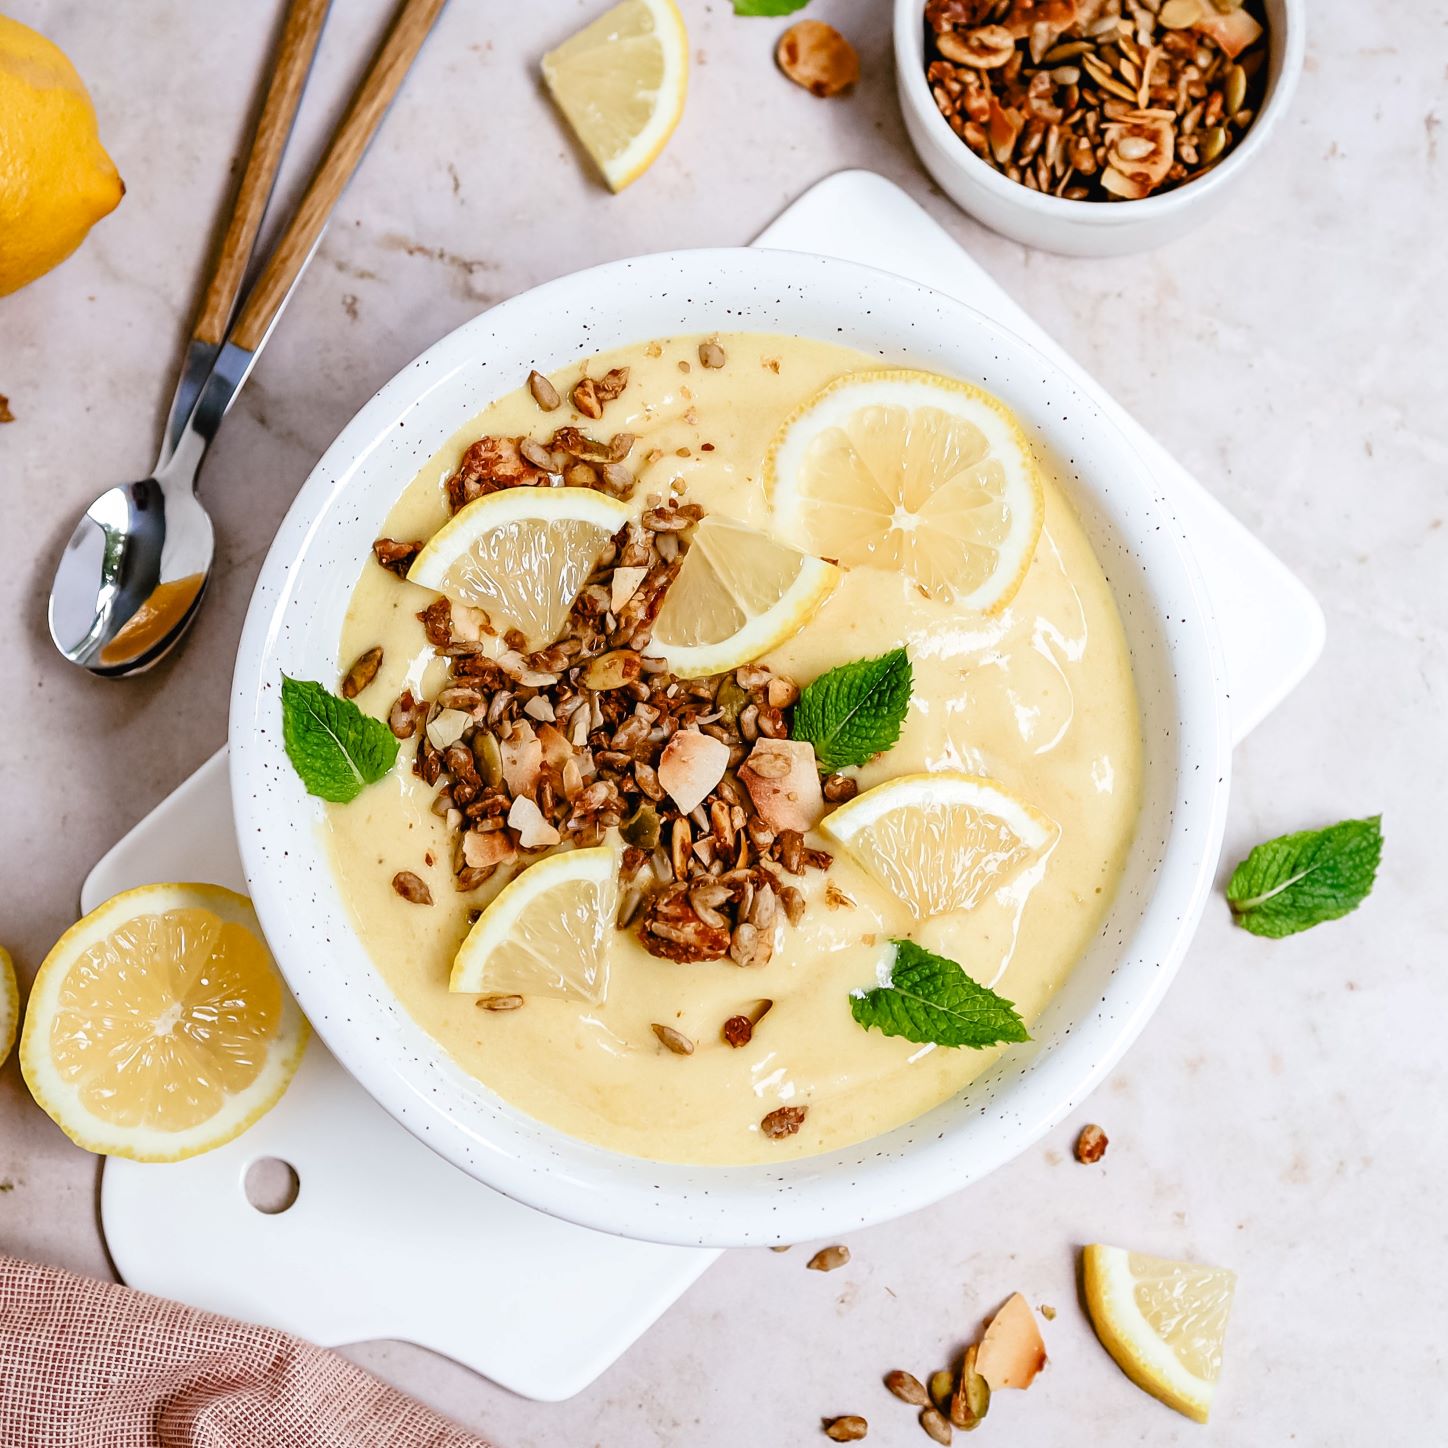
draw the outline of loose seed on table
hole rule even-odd
[[[890,1392],[900,1400],[912,1405],[925,1407],[930,1405],[930,1399],[923,1384],[913,1375],[903,1370],[896,1369],[888,1373],[883,1381]]]
[[[825,1422],[825,1435],[836,1442],[850,1442],[863,1440],[868,1434],[868,1421],[862,1417],[857,1415],[845,1415]]]
[[[847,1264],[850,1260],[850,1252],[847,1246],[836,1244],[822,1249],[812,1256],[807,1265],[807,1269],[823,1272],[830,1272]]]
[[[925,1407],[918,1418],[924,1432],[937,1443],[948,1445],[952,1442],[953,1431],[948,1419],[933,1407]]]
[[[1107,1135],[1100,1126],[1093,1123],[1083,1127],[1078,1137],[1075,1149],[1075,1154],[1078,1161],[1087,1164],[1098,1162],[1105,1154],[1108,1144]]]

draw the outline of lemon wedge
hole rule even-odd
[[[457,993],[557,997],[601,1005],[607,994],[608,972],[605,946],[617,912],[617,862],[612,848],[601,846],[547,855],[520,873],[499,892],[474,924],[455,957],[449,988]]]
[[[1117,1247],[1093,1244],[1083,1250],[1084,1293],[1088,1311],[1097,1335],[1121,1368],[1139,1387],[1197,1422],[1207,1422],[1221,1366],[1223,1344],[1236,1282],[1233,1271],[1148,1256]]]
[[[614,193],[632,183],[654,162],[673,132],[683,112],[687,89],[688,39],[682,15],[673,0],[623,0],[543,57],[542,74],[553,98]]]
[[[833,566],[732,521],[711,515],[697,525],[687,554],[667,592],[654,627],[649,652],[664,658],[674,673],[686,678],[703,678],[728,671],[762,656],[798,631],[809,620],[837,585],[841,572]]]
[[[634,516],[626,504],[587,488],[515,487],[482,496],[460,510],[428,541],[407,572],[409,580],[442,593],[456,602],[484,610],[499,633],[516,626],[536,648],[552,642],[562,630],[572,604],[589,577],[607,541]]]
[[[125,892],[100,906],[67,931],[42,963],[32,988],[21,1043],[21,1069],[34,1098],[76,1143],[93,1152],[147,1161],[175,1161],[214,1148],[237,1136],[277,1102],[296,1071],[309,1031],[277,972],[248,899],[209,884],[157,884]]]
[[[1031,447],[1017,419],[997,398],[964,383],[920,371],[885,370],[850,373],[827,385],[785,422],[766,459],[766,478],[779,531],[847,567],[871,567],[903,573],[929,594],[972,610],[998,612],[1015,596],[1031,561],[1044,517],[1043,494]]]
[[[953,772],[901,776],[862,793],[825,817],[820,828],[920,918],[971,908],[1044,855],[1054,844],[1060,831],[1053,821],[991,780]]]
[[[4,948],[0,946],[0,1063],[7,1059],[15,1039],[19,1010],[18,987],[12,958]]]

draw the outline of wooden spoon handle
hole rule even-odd
[[[391,29],[347,111],[296,212],[251,291],[232,330],[229,340],[247,351],[257,350],[322,232],[332,210],[353,173],[446,0],[403,0]]]
[[[272,190],[328,10],[329,0],[291,0],[273,63],[273,70],[231,214],[194,329],[193,339],[214,346],[221,342],[245,273],[260,223]]]

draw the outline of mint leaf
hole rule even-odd
[[[916,1043],[980,1049],[1004,1042],[1023,1042],[1031,1039],[1022,1020],[1010,1002],[970,978],[960,965],[906,940],[894,940],[896,951],[889,984],[852,996],[851,1009],[855,1020],[866,1029],[877,1028],[888,1036],[899,1036]]]
[[[733,0],[735,14],[741,16],[759,16],[770,17],[785,16],[805,7],[809,0]]]
[[[284,741],[287,755],[309,794],[340,804],[354,799],[366,785],[384,778],[395,762],[400,744],[386,723],[363,713],[353,702],[335,696],[318,682],[297,680],[283,675],[281,700]]]
[[[1277,939],[1348,914],[1361,904],[1373,886],[1382,851],[1381,815],[1365,819],[1344,821],[1325,829],[1290,833],[1255,847],[1235,869],[1225,893],[1238,924],[1255,934]]]
[[[792,735],[813,744],[820,768],[826,772],[861,764],[892,747],[898,741],[901,725],[909,706],[913,675],[904,647],[874,659],[857,661],[832,669],[809,684],[801,694],[795,710]]]

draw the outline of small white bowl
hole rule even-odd
[[[992,229],[1023,244],[1063,254],[1098,257],[1122,255],[1153,248],[1179,238],[1215,212],[1248,165],[1263,150],[1288,109],[1302,68],[1305,45],[1305,0],[1265,0],[1270,51],[1266,92],[1259,112],[1240,143],[1205,175],[1173,190],[1139,200],[1118,202],[1074,201],[1043,194],[1011,180],[984,162],[953,132],[937,106],[925,74],[924,0],[895,0],[894,35],[898,93],[906,128],[923,164],[947,195],[961,208]]]
[[[321,460],[286,516],[261,571],[240,644],[231,700],[230,764],[239,846],[251,894],[271,949],[299,1002],[327,1047],[400,1123],[463,1170],[509,1196],[566,1220],[622,1235],[691,1246],[800,1242],[897,1216],[937,1200],[1018,1154],[1076,1105],[1114,1063],[1154,1011],[1184,954],[1214,878],[1224,824],[1231,743],[1216,627],[1202,583],[1153,476],[1117,428],[1052,361],[970,308],[902,278],[837,259],[753,249],[686,252],[621,261],[561,279],[509,300],[461,327],[405,368],[358,413]],[[1141,819],[1119,891],[1096,937],[1032,1029],[1033,1042],[1013,1048],[963,1091],[912,1122],[847,1148],[773,1165],[714,1167],[658,1163],[604,1151],[538,1122],[470,1076],[405,1012],[374,966],[335,881],[324,846],[322,805],[304,792],[283,751],[278,698],[281,676],[335,680],[341,627],[352,589],[390,507],[415,470],[490,400],[517,387],[533,367],[548,374],[582,354],[654,338],[733,329],[800,335],[850,345],[891,366],[918,366],[976,382],[1008,402],[1056,465],[1112,585],[1133,661],[1147,751]]]

